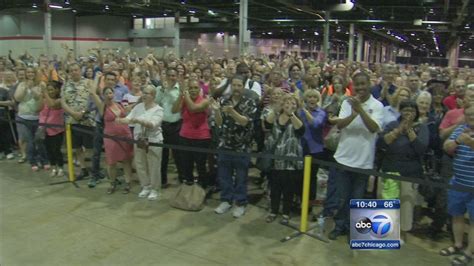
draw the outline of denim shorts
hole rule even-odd
[[[448,213],[452,216],[463,216],[467,211],[469,214],[470,220],[474,220],[474,192],[465,192],[454,190],[448,190]]]

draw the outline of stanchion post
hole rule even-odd
[[[66,144],[68,163],[68,173],[70,183],[75,181],[74,164],[73,158],[72,141],[71,125],[72,124],[68,123],[66,125]]]
[[[309,156],[305,156],[304,163],[304,168],[303,187],[302,200],[301,213],[300,232],[305,233],[307,232],[308,224],[308,214],[309,202],[310,184],[311,174],[312,156],[307,155]]]

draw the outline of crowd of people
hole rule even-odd
[[[0,157],[8,159],[15,159],[13,151],[18,143],[19,163],[29,162],[32,171],[48,170],[51,176],[64,176],[61,146],[64,140],[64,127],[45,127],[42,123],[55,125],[72,124],[74,153],[81,170],[76,179],[89,178],[89,187],[93,188],[104,177],[101,173],[101,151],[105,149],[105,163],[110,184],[107,193],[112,194],[118,190],[117,166],[120,162],[125,176],[124,194],[132,192],[131,178],[135,167],[140,183],[139,197],[154,200],[160,198],[160,190],[168,185],[168,165],[172,154],[180,183],[187,184],[198,182],[204,187],[219,187],[221,204],[214,211],[220,215],[230,211],[237,218],[245,214],[248,201],[247,184],[249,168],[254,165],[248,153],[254,151],[289,156],[309,155],[316,159],[331,161],[346,167],[330,167],[323,211],[315,216],[333,217],[337,226],[329,235],[330,240],[349,233],[349,199],[366,197],[369,177],[349,169],[377,169],[386,173],[423,179],[427,177],[474,190],[474,70],[469,68],[452,68],[427,65],[368,64],[359,62],[323,61],[286,55],[250,55],[214,58],[207,53],[194,50],[179,59],[172,53],[157,55],[151,51],[143,59],[130,52],[122,54],[104,49],[92,49],[89,57],[77,57],[65,46],[67,54],[64,58],[41,56],[34,58],[26,52],[20,55],[12,52],[0,59]],[[464,215],[467,211],[474,220],[474,192],[435,190],[403,181],[386,179],[381,181],[373,197],[401,199],[401,226],[402,236],[418,225],[416,210],[422,195],[431,213],[430,234],[434,237],[443,231],[447,223],[452,227],[455,244],[439,252],[445,256],[459,254],[452,262],[461,266],[474,258],[474,222],[470,226],[469,248],[463,247]],[[301,200],[303,162],[277,159],[256,161],[261,173],[260,178],[267,181],[270,194],[270,211],[265,222],[272,223],[281,213],[281,223],[289,223],[293,206]],[[147,145],[151,143],[162,143],[239,152],[240,156],[224,154],[209,155],[193,151],[173,150]],[[318,167],[315,163],[312,170],[310,201],[315,199]],[[119,138],[135,139],[135,145]],[[92,158],[90,168],[86,164],[86,156]]]

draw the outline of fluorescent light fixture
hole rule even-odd
[[[105,10],[109,10],[109,6],[107,5],[105,5]]]
[[[164,13],[163,16],[166,16],[164,17],[168,16],[167,13]]]
[[[184,5],[187,3],[185,1],[181,1],[181,4]]]
[[[37,8],[38,7],[36,3],[33,3],[32,6],[32,8]]]
[[[308,31],[306,29],[302,29],[303,33],[304,32]]]
[[[271,21],[280,22],[291,22],[296,20],[293,19],[274,19]]]
[[[303,10],[299,8],[296,8],[296,10],[302,12]]]
[[[315,36],[319,36],[319,34],[316,30],[314,33]]]
[[[50,9],[51,8],[57,9],[61,9],[64,7],[56,4],[49,4]]]
[[[267,34],[272,35],[272,32],[268,32]]]
[[[72,12],[75,13],[78,11],[75,9],[73,9]],[[135,16],[134,15],[134,17],[135,17]]]
[[[194,10],[189,10],[188,12],[192,14],[195,14],[197,12]]]
[[[214,11],[210,10],[208,10],[208,14],[211,15],[215,16],[216,14]]]
[[[234,14],[238,14],[238,11],[234,11]]]
[[[66,5],[70,5],[70,4],[69,0],[65,0],[64,3]]]

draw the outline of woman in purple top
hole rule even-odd
[[[326,122],[326,112],[318,106],[321,100],[321,94],[316,89],[310,89],[305,91],[303,95],[305,104],[303,106],[299,111],[298,115],[301,117],[305,128],[305,132],[301,140],[304,155],[310,155],[315,159],[324,159],[323,133],[323,129]],[[310,188],[310,200],[314,200],[316,195],[317,173],[319,168],[317,164],[312,164]],[[298,195],[301,195],[301,186],[299,186]]]

